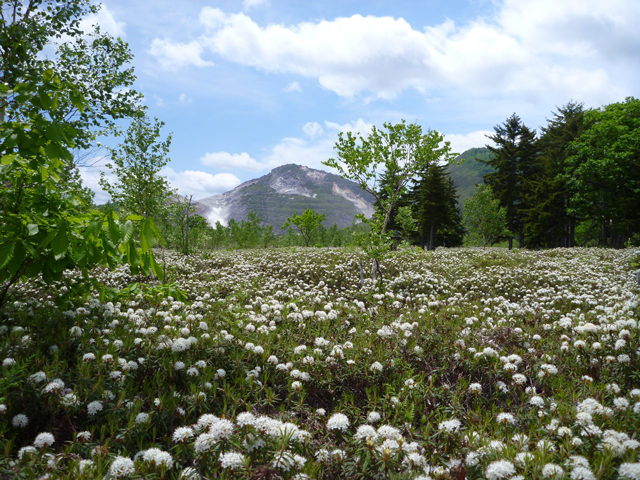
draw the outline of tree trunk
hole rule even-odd
[[[430,227],[429,240],[428,249],[431,250],[429,251],[434,250],[434,238],[435,226],[435,222],[431,222]]]
[[[189,196],[189,200],[186,213],[186,217],[185,238],[185,254],[189,254],[189,222],[190,208],[192,200],[193,195]]]
[[[513,237],[509,237],[508,242],[508,249],[511,250],[513,249]]]

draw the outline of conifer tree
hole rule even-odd
[[[526,180],[528,196],[525,203],[528,207],[524,213],[526,220],[527,245],[537,247],[546,246],[551,248],[575,246],[576,213],[571,208],[571,192],[563,175],[567,169],[568,146],[581,135],[584,129],[584,111],[583,104],[572,101],[557,110],[547,122],[546,126],[541,128],[542,134],[537,143],[540,165],[540,169],[533,178]]]
[[[484,176],[485,183],[491,187],[501,206],[506,208],[508,227],[512,236],[509,237],[509,248],[512,248],[513,236],[517,236],[520,246],[524,248],[524,212],[527,206],[524,202],[527,196],[527,187],[525,179],[532,179],[538,169],[536,148],[535,143],[536,137],[535,132],[526,127],[515,113],[502,124],[494,127],[495,134],[487,137],[494,142],[496,146],[486,145],[495,156],[493,159],[482,161],[494,168],[494,172]]]
[[[414,215],[418,222],[418,233],[421,247],[432,250],[441,245],[453,246],[462,244],[463,231],[461,216],[457,206],[458,197],[453,179],[446,173],[445,166],[434,163],[418,173],[418,177],[409,196],[414,210]]]

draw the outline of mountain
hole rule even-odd
[[[475,159],[488,160],[493,157],[493,153],[487,148],[473,148],[464,152],[456,158],[456,162],[463,162],[461,163],[455,163],[448,165],[447,170],[453,179],[459,195],[459,206],[462,210],[464,199],[472,196],[475,190],[477,184],[482,184],[484,175],[493,172],[493,168],[480,162]]]
[[[356,183],[341,178],[334,174],[294,164],[290,164],[275,168],[267,175],[243,183],[231,191],[199,200],[196,206],[196,212],[206,218],[212,226],[218,220],[224,223],[233,218],[237,221],[245,219],[250,212],[255,212],[264,224],[272,224],[276,233],[292,213],[301,214],[308,208],[327,216],[323,224],[328,227],[335,223],[341,228],[351,225],[356,214],[363,213],[369,218],[373,213],[374,197],[360,188]]]

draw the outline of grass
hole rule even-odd
[[[640,386],[638,327],[638,293],[633,266],[638,250],[568,249],[532,252],[497,249],[439,249],[435,252],[396,251],[382,264],[386,291],[378,292],[370,279],[360,289],[358,250],[301,249],[222,252],[209,257],[169,255],[171,286],[131,286],[146,279],[132,277],[126,269],[94,271],[95,278],[112,287],[112,302],[71,293],[81,280],[72,272],[59,284],[26,283],[0,321],[3,375],[0,385],[0,477],[5,478],[284,478],[430,478],[435,479],[490,478],[639,478]],[[184,302],[170,296],[179,290],[185,294]]]

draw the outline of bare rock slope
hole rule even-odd
[[[199,200],[196,205],[197,213],[207,218],[211,225],[220,220],[224,225],[232,218],[238,221],[246,218],[249,212],[256,212],[265,224],[272,224],[276,232],[280,232],[280,227],[293,212],[301,215],[308,207],[327,216],[323,224],[328,227],[335,223],[341,228],[351,225],[356,214],[363,213],[369,218],[373,213],[373,196],[363,190],[356,184],[333,174],[299,165],[290,164],[273,169],[268,175],[245,182],[229,192]]]

